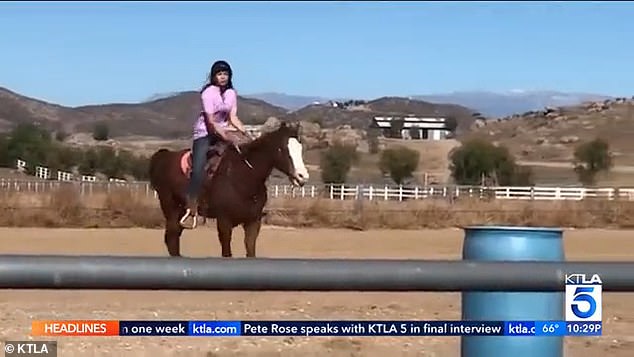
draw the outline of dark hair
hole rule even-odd
[[[215,80],[215,76],[218,72],[227,71],[229,75],[229,79],[225,88],[221,89],[221,91],[228,89],[233,89],[232,78],[233,73],[231,67],[228,62],[222,60],[214,62],[212,66],[208,75],[207,81],[201,90],[201,93],[211,85],[216,85]]]

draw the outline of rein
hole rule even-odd
[[[242,159],[247,165],[249,168],[253,169],[253,167],[251,163],[248,160],[243,154],[240,148],[239,149],[239,145],[234,145],[234,147]]]
[[[241,150],[239,146],[239,144],[233,144],[232,146],[234,147],[236,151],[249,168],[253,169],[253,167],[252,165],[244,155]],[[234,126],[238,131],[252,142],[254,139],[247,133],[240,130],[236,127]]]

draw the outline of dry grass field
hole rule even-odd
[[[451,320],[460,318],[460,293],[379,293],[231,292],[59,291],[24,290],[20,291],[3,290],[0,296],[0,340],[29,338],[31,320],[37,319],[220,319],[229,320],[252,319],[386,319]],[[176,338],[65,337],[58,338],[61,357],[85,356],[312,356],[429,356],[448,357],[459,356],[459,338],[346,338],[342,337],[236,338]],[[456,229],[432,230],[375,230],[360,232],[338,229],[301,229],[264,227],[258,243],[260,257],[294,257],[460,259],[463,231]],[[165,256],[161,231],[154,229],[86,229],[0,228],[0,254],[33,254],[132,255]],[[605,293],[603,305],[604,336],[591,338],[565,338],[565,357],[630,357],[634,352],[634,312],[631,307],[634,302],[634,293]],[[634,255],[633,231],[589,230],[567,230],[564,236],[567,259],[596,260],[631,260]],[[202,228],[186,232],[183,239],[183,254],[196,257],[219,256],[219,248],[214,230]],[[234,239],[235,256],[243,256],[242,235],[238,234]]]
[[[539,202],[460,200],[453,202],[438,200],[399,202],[366,202],[360,210],[354,202],[322,199],[275,199],[270,201],[267,223],[258,240],[258,257],[460,259],[463,232],[453,227],[474,224],[500,224],[589,228],[594,229],[568,229],[564,235],[567,259],[594,260],[631,260],[634,255],[633,231],[615,228],[634,228],[634,201]],[[460,293],[340,293],[274,292],[188,292],[3,290],[0,296],[0,340],[28,338],[31,321],[35,319],[157,319],[212,320],[317,319],[452,320],[460,318]],[[155,198],[126,190],[81,195],[70,186],[52,192],[35,194],[5,192],[0,197],[0,220],[1,254],[53,254],[165,256],[161,216]],[[297,355],[376,356],[391,354],[402,356],[459,356],[459,338],[303,338],[146,338],[59,338],[61,356],[293,356]],[[606,293],[604,297],[604,336],[595,338],[565,338],[566,356],[631,356],[634,351],[634,311],[634,293]],[[212,221],[196,230],[184,232],[182,254],[197,257],[219,256],[219,247]],[[234,257],[243,256],[242,230],[234,232]]]
[[[403,202],[393,201],[364,201],[361,205],[355,200],[332,200],[325,198],[282,198],[270,199],[267,205],[268,214],[265,218],[265,224],[310,228],[348,228],[357,230],[378,229],[401,229],[446,228],[477,224],[503,224],[584,228],[634,228],[634,201],[607,201],[602,199],[578,201],[545,201],[487,200],[462,197],[455,201],[439,199],[412,200]],[[96,191],[82,195],[74,185],[66,185],[55,191],[43,193],[26,193],[6,192],[0,193],[0,226],[15,227],[129,228],[134,227],[155,228],[162,227],[164,221],[158,205],[158,200],[143,190],[114,189],[108,194]],[[208,220],[208,226],[214,223]]]
[[[569,186],[581,186],[575,173],[571,167],[555,165],[551,162],[542,162],[537,165],[525,165],[520,162],[523,166],[529,166],[533,173],[535,185],[560,187]],[[596,186],[601,187],[634,187],[634,168],[627,166],[617,167],[606,173],[602,173],[597,176],[597,181]]]
[[[419,183],[424,184],[426,174],[429,183],[436,182],[440,183],[449,182],[450,178],[449,165],[449,153],[454,148],[460,146],[459,141],[450,139],[437,141],[409,140],[387,138],[379,137],[379,146],[385,148],[390,148],[398,146],[404,146],[417,151],[420,153],[418,165],[416,170],[413,174],[414,179]],[[382,182],[386,180],[380,171],[378,165],[380,158],[380,154],[369,154],[367,141],[363,140],[359,144],[357,151],[359,155],[359,160],[352,167],[348,175],[348,182]],[[313,182],[320,182],[320,178],[321,172],[319,168],[320,156],[324,149],[319,150],[307,150],[304,154],[304,159],[311,170],[310,174]]]

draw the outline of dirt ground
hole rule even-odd
[[[460,293],[304,293],[274,292],[161,292],[87,291],[5,291],[0,292],[0,340],[29,339],[31,321],[37,319],[197,319],[254,320],[273,319],[376,319],[395,320],[460,319]],[[459,356],[459,338],[324,338],[211,338],[207,337],[173,338],[66,337],[58,338],[60,356],[320,356],[327,354],[335,356]],[[460,259],[463,231],[456,229],[429,231],[398,231],[394,230],[361,232],[330,229],[293,229],[266,227],[259,238],[258,255],[262,257],[307,257]],[[142,229],[20,229],[0,228],[0,254],[99,254],[165,256],[161,231]],[[634,349],[634,293],[605,293],[603,302],[604,336],[592,338],[565,338],[565,356],[633,356]],[[564,233],[567,259],[596,260],[631,260],[634,255],[634,231],[570,230]],[[219,247],[214,232],[205,227],[193,232],[186,232],[183,241],[183,254],[189,256],[219,256]],[[242,232],[237,230],[234,239],[234,256],[243,256]],[[388,239],[393,247],[388,249],[385,244]]]

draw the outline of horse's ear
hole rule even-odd
[[[298,121],[294,123],[293,124],[292,129],[294,133],[294,134],[299,135],[299,132],[301,127],[301,123]]]

